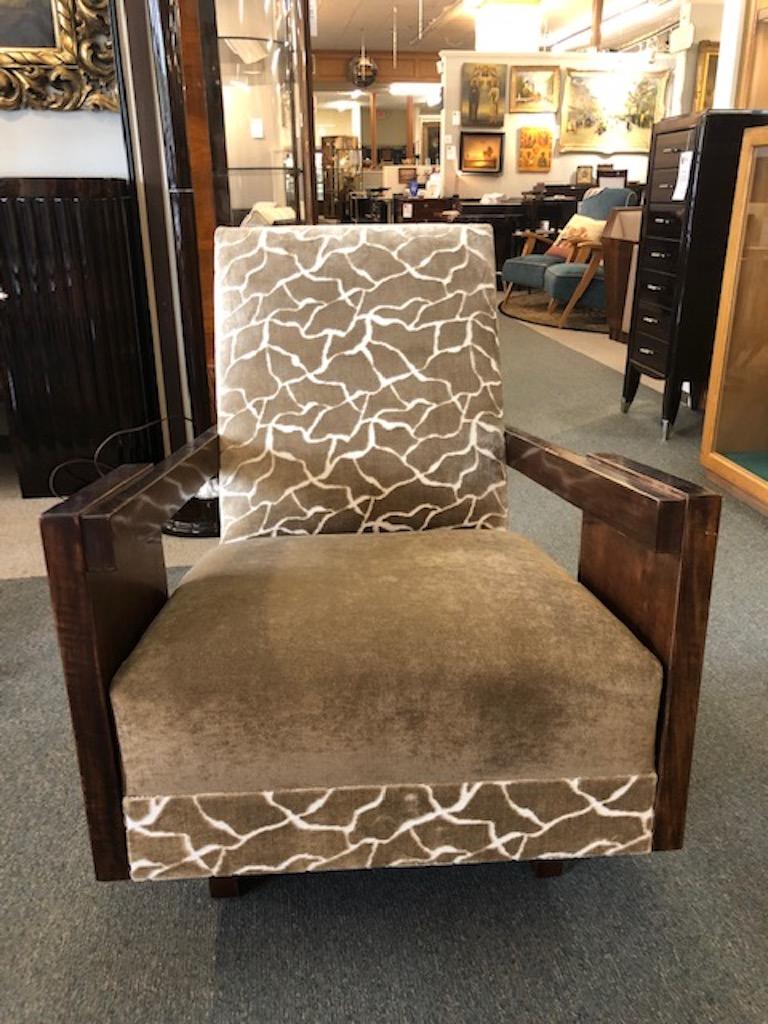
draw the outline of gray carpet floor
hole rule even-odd
[[[767,781],[765,750],[768,677],[768,529],[764,518],[730,498],[725,503],[695,761],[686,850],[679,853],[582,863],[560,879],[537,881],[524,864],[278,877],[256,882],[241,900],[211,902],[204,883],[98,885],[92,880],[73,749],[44,580],[0,582],[2,645],[2,901],[0,1019],[4,1024],[235,1024],[263,1024],[511,1022],[518,1024],[764,1024],[768,1020]],[[619,375],[511,321],[501,321],[508,422],[580,450],[618,451],[681,475],[703,479],[697,463],[699,417],[683,409],[675,438],[665,446],[658,441],[659,396],[643,387],[628,417],[618,413]],[[518,477],[511,484],[513,526],[536,540],[568,568],[575,566],[579,514]]]

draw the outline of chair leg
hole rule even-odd
[[[587,290],[595,276],[600,265],[602,257],[598,254],[594,254],[589,263],[580,281],[572,294],[570,299],[564,309],[558,324],[559,328],[564,328],[571,313],[578,302]]]
[[[506,286],[504,292],[501,304],[503,306],[507,301],[512,291],[513,287],[513,283],[509,282]]]
[[[209,893],[212,899],[238,897],[241,893],[241,881],[240,877],[234,876],[227,876],[223,877],[211,877],[208,879],[209,885]]]
[[[556,299],[552,298],[549,302],[547,308],[547,313],[552,314],[555,312],[557,305]]]
[[[551,860],[545,859],[543,860],[536,860],[530,862],[531,869],[537,878],[542,879],[561,876],[564,872],[565,862],[560,860]]]

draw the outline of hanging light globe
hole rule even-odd
[[[375,81],[378,74],[378,67],[375,61],[369,56],[362,53],[350,60],[348,68],[348,75],[351,82],[358,87],[370,87]]]

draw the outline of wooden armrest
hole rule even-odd
[[[115,527],[119,523],[144,533],[159,531],[168,518],[198,492],[218,471],[218,436],[217,427],[213,426],[155,466],[136,467],[136,475],[102,494],[96,495],[81,508],[79,514],[82,523],[87,566],[90,571],[109,571],[115,568]]]
[[[657,790],[654,811],[653,845],[658,851],[682,847],[697,710],[720,512],[721,498],[709,490],[617,455],[579,455],[509,428],[505,433],[508,464],[583,510],[578,578],[657,657],[663,668],[663,684],[659,712],[656,749]]]
[[[112,678],[167,600],[167,583],[160,528],[167,518],[198,491],[218,469],[218,437],[214,427],[154,467],[150,465],[121,466],[42,515],[41,524],[52,601],[79,760],[81,779],[97,879],[112,880],[129,877],[124,826],[121,809],[122,785],[120,758],[108,691]]]
[[[594,517],[610,523],[616,530],[655,551],[672,550],[679,542],[683,520],[684,498],[677,489],[652,469],[624,464],[617,456],[579,455],[524,433],[507,428],[505,432],[507,464]]]

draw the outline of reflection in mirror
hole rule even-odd
[[[239,224],[257,205],[259,217],[281,221],[296,219],[299,206],[297,179],[299,172],[296,158],[295,105],[286,14],[287,6],[275,0],[257,0],[247,3],[242,0],[215,0],[227,170],[226,174],[229,193],[230,223]]]

